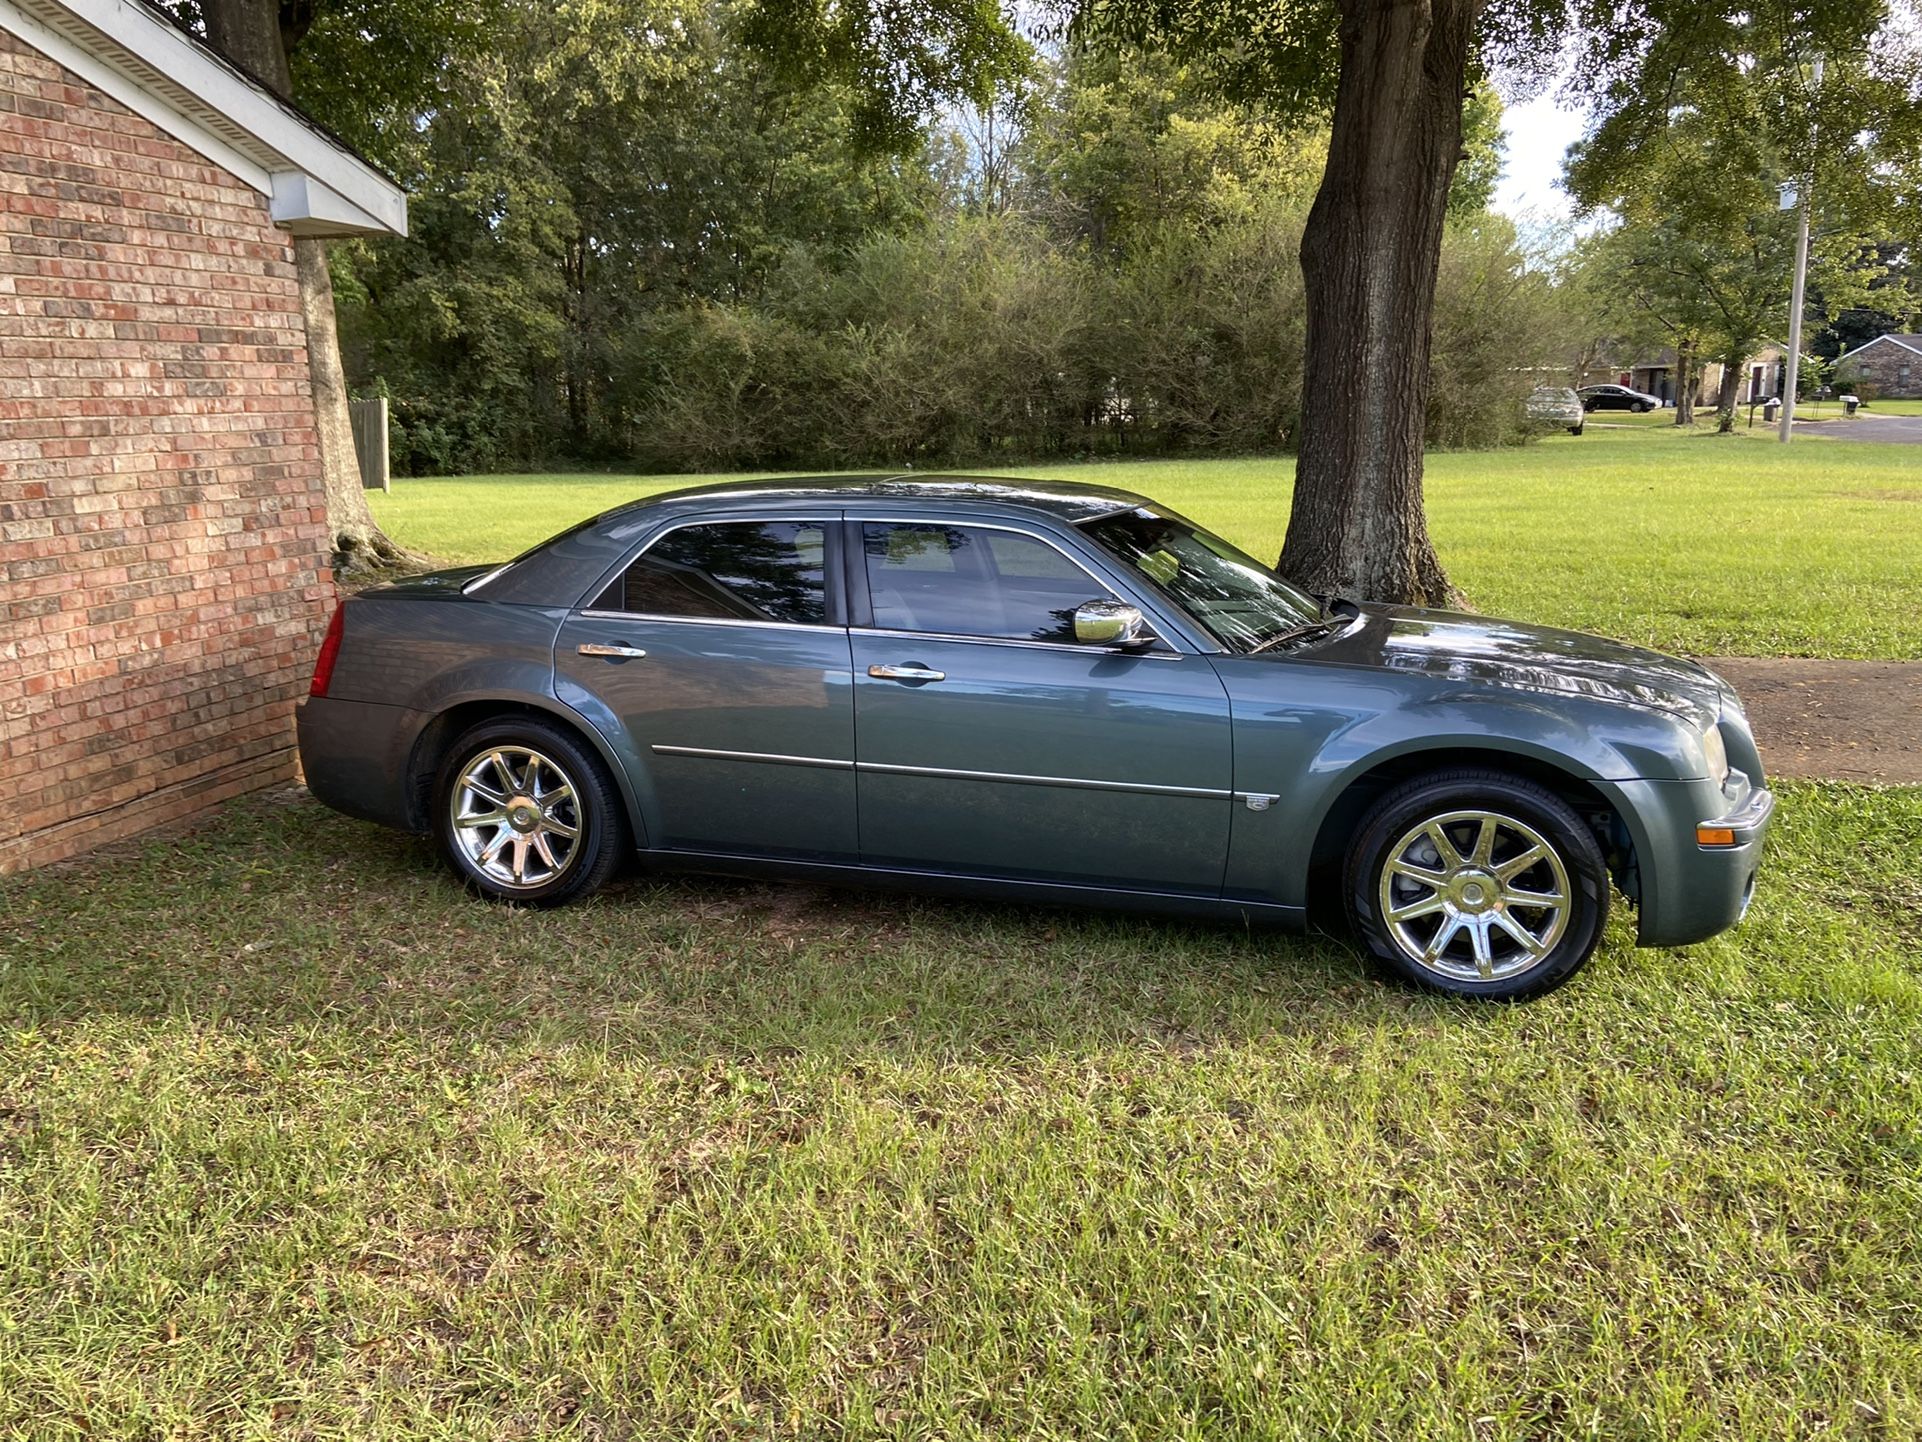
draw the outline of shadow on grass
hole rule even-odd
[[[1457,1018],[1466,1010],[1379,983],[1348,944],[1263,929],[1022,906],[946,902],[837,889],[680,877],[629,877],[584,904],[547,912],[491,906],[468,897],[444,869],[431,842],[351,822],[292,790],[235,804],[196,831],[114,849],[87,861],[9,880],[0,894],[9,922],[0,945],[0,1018],[17,1027],[46,1027],[102,1012],[270,1028],[337,1027],[410,1034],[429,1044],[577,1039],[680,1059],[698,1055],[1075,1053],[1129,1041],[1185,1050],[1244,1039]]]

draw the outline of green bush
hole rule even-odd
[[[863,143],[856,97],[836,85],[795,87],[738,36],[751,0],[702,7],[508,6],[492,43],[446,75],[446,94],[414,138],[410,238],[404,243],[347,243],[334,252],[344,359],[353,381],[391,397],[395,468],[404,475],[590,464],[670,470],[848,465],[943,467],[1083,454],[1261,451],[1290,446],[1300,426],[1304,321],[1300,236],[1325,160],[1325,136],[1222,99],[1203,79],[1166,55],[1071,48],[1001,100],[1007,127],[993,163],[946,118],[892,151]],[[1454,448],[1516,440],[1522,368],[1540,362],[1538,289],[1506,225],[1481,209],[1489,167],[1469,168],[1447,244],[1434,329],[1429,441]]]
[[[754,296],[725,301],[679,298],[639,305],[592,336],[592,355],[569,356],[565,328],[537,324],[524,298],[511,308],[469,277],[433,296],[447,339],[409,354],[385,384],[393,404],[394,467],[401,474],[478,472],[585,461],[676,471],[832,466],[951,467],[1065,456],[1278,450],[1291,445],[1300,417],[1305,304],[1298,254],[1305,211],[1299,199],[1252,200],[1210,220],[1188,216],[1135,226],[1125,250],[1067,238],[1020,216],[945,215],[902,233],[876,233],[841,251],[796,245],[774,264]],[[1473,448],[1520,442],[1522,400],[1558,329],[1551,290],[1526,267],[1507,224],[1485,218],[1450,229],[1438,281],[1427,441],[1438,448]]]

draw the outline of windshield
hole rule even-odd
[[[1312,598],[1284,582],[1269,569],[1221,539],[1180,520],[1137,510],[1081,522],[1080,529],[1157,589],[1231,651],[1248,653],[1285,633],[1318,620],[1322,612]]]

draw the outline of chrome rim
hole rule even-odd
[[[505,746],[477,753],[456,777],[449,802],[453,838],[463,857],[476,874],[503,890],[533,890],[552,882],[572,865],[578,853],[582,820],[573,779],[548,756],[526,747]]]
[[[1567,931],[1572,896],[1567,869],[1556,849],[1535,829],[1511,817],[1480,810],[1456,810],[1436,816],[1414,826],[1390,849],[1377,886],[1380,915],[1391,939],[1410,962],[1450,980],[1489,981],[1513,978],[1541,964]]]

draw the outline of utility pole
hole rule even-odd
[[[1815,147],[1818,141],[1812,126],[1807,166],[1799,186],[1799,221],[1792,294],[1785,387],[1779,425],[1779,441],[1785,444],[1790,443],[1798,389],[1811,217],[1813,182],[1816,162]],[[1813,62],[1812,89],[1819,93],[1823,71],[1823,56],[1817,55]]]

